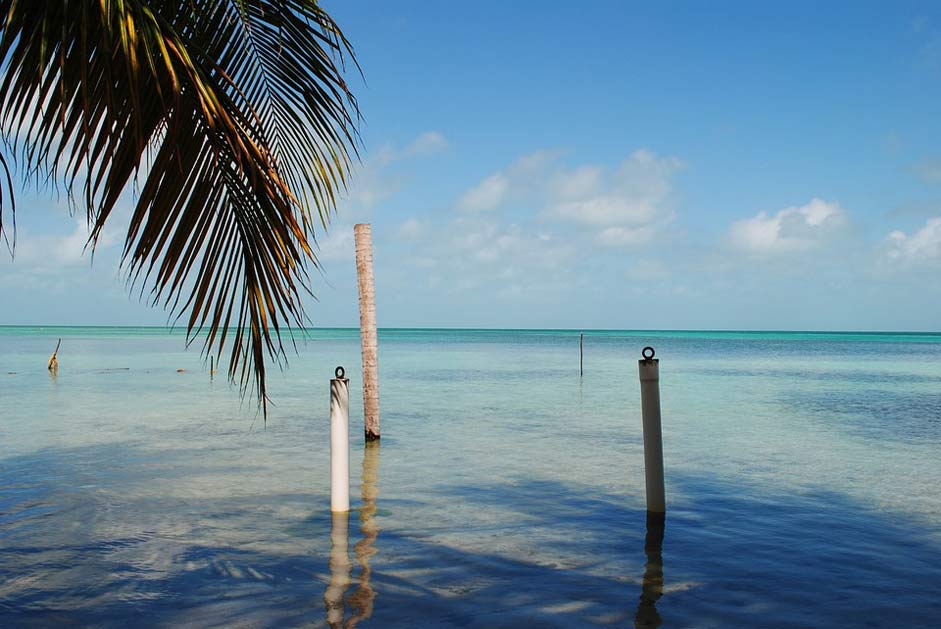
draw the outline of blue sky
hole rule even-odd
[[[328,237],[320,238],[324,275],[316,275],[308,314],[317,326],[357,326],[352,224],[373,222],[379,326],[941,330],[941,12],[935,3],[748,3],[358,2],[325,2],[354,43],[366,79],[350,76],[363,111],[364,159]],[[0,324],[164,324],[168,316],[128,295],[118,269],[122,233],[117,224],[101,241],[93,263],[82,251],[84,225],[68,215],[64,201],[24,189],[19,197],[17,256],[0,260]]]

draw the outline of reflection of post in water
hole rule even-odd
[[[324,593],[324,598],[327,624],[331,627],[342,627],[345,611],[344,596],[351,583],[352,564],[349,554],[349,512],[333,513],[332,517],[331,540],[331,548],[329,557],[330,581]]]
[[[367,441],[365,445],[362,472],[361,497],[363,502],[359,515],[362,540],[354,545],[355,558],[360,565],[357,590],[352,593],[348,600],[355,613],[347,623],[347,627],[355,627],[360,620],[368,619],[372,615],[375,593],[370,584],[371,572],[369,560],[378,551],[373,545],[380,530],[374,519],[378,494],[379,460],[380,441]]]
[[[665,514],[647,513],[647,530],[644,549],[646,557],[645,571],[643,579],[640,601],[635,616],[635,627],[658,627],[662,625],[662,620],[656,609],[656,603],[663,593],[663,569],[662,550],[665,528]]]

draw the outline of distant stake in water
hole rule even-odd
[[[580,332],[580,340],[579,344],[580,356],[580,376],[584,376],[583,365],[583,340],[584,334]]]
[[[659,386],[659,360],[654,358],[655,350],[651,347],[645,347],[642,352],[643,357],[639,362],[639,372],[641,392],[646,491],[647,514],[665,514],[665,497],[661,418]]]
[[[58,367],[57,354],[61,344],[61,338],[59,338],[54,352],[49,359],[47,366],[48,371],[53,375],[57,375]]]
[[[330,452],[331,474],[331,511],[335,513],[349,512],[349,380],[345,377],[345,371],[342,366],[338,366],[335,371],[335,378],[331,379],[330,390],[330,431],[331,447]]]

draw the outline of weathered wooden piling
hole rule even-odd
[[[363,386],[365,437],[366,441],[380,439],[379,385],[378,378],[378,356],[372,247],[370,224],[358,224],[354,226],[356,258],[359,292],[360,324],[363,371]]]
[[[580,372],[580,376],[584,376],[583,363],[583,342],[584,334],[580,332],[579,346]]]

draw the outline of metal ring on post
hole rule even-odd
[[[335,375],[336,379],[344,379],[345,373],[345,369],[341,366],[337,366],[335,370]]]
[[[643,348],[642,353],[644,360],[649,361],[653,359],[655,355],[655,351],[653,347],[648,346]],[[649,350],[649,355],[647,354]]]

